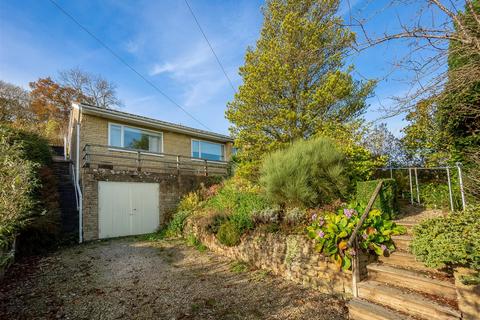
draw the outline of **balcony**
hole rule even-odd
[[[122,148],[96,144],[86,144],[82,151],[82,168],[92,168],[118,170],[132,170],[145,172],[162,173],[181,175],[224,176],[228,175],[228,163],[224,161],[214,161],[173,154],[151,152],[143,150]]]

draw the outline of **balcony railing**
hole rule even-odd
[[[226,161],[214,161],[173,154],[152,152],[143,150],[131,149],[95,144],[88,144],[83,148],[82,155],[82,167],[99,168],[117,170],[130,170],[160,173],[179,174],[188,174],[210,176],[226,176],[228,173],[228,166]]]

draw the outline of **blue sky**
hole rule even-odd
[[[56,0],[62,7],[136,69],[213,131],[228,133],[229,122],[224,118],[225,105],[233,98],[233,92],[193,19],[183,0],[160,1],[117,1],[113,0],[91,1],[76,1]],[[100,74],[117,84],[118,97],[125,103],[125,111],[201,128],[198,124],[143,81],[64,15],[47,0],[0,0],[0,79],[28,88],[28,82],[47,76],[55,76],[61,70],[77,67],[89,72]],[[255,44],[262,24],[261,7],[264,1],[250,0],[221,1],[217,0],[188,0],[191,6],[234,85],[241,85],[241,79],[238,75],[238,67],[242,65],[246,48]],[[406,52],[406,43],[398,42],[384,45],[362,52],[349,58],[349,63],[355,64],[356,69],[355,78],[381,79],[392,69],[391,62]],[[404,78],[404,72],[397,70],[388,80],[380,82],[375,91],[375,96],[369,99],[370,107],[365,117],[369,120],[376,120],[382,115],[375,111],[380,104],[387,105],[391,103],[388,97],[407,91],[408,85],[392,79]],[[413,8],[406,8],[392,12],[385,11],[369,23],[368,27],[379,34],[387,30],[394,31],[398,25],[391,14],[407,18]],[[383,5],[381,1],[350,0],[350,9],[361,10],[363,14],[372,14]],[[401,116],[386,120],[391,131],[398,135],[404,123]],[[347,19],[350,11],[346,2],[341,5],[340,13]]]

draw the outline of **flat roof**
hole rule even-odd
[[[71,105],[75,108],[79,108],[83,113],[97,116],[109,119],[122,121],[134,124],[141,125],[163,130],[186,134],[197,137],[223,142],[233,142],[233,138],[229,136],[209,131],[194,128],[177,124],[151,118],[112,109],[101,108],[97,106],[91,105],[84,103],[74,103]]]

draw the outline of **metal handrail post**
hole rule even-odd
[[[466,204],[464,189],[463,179],[462,174],[461,164],[462,163],[458,162],[456,164],[458,170],[459,180],[460,189],[462,202],[462,209],[465,210]]]
[[[417,169],[416,167],[414,168],[415,180],[417,196],[417,203],[420,204],[420,196],[419,189],[418,178]]]
[[[408,168],[409,172],[409,179],[410,187],[411,199],[411,203],[412,205],[414,201],[413,200],[413,190],[412,179],[412,175],[411,168]]]
[[[454,210],[453,197],[452,193],[451,180],[450,175],[450,171],[449,167],[446,168],[448,184],[449,192],[449,197],[451,209],[452,213]]]

